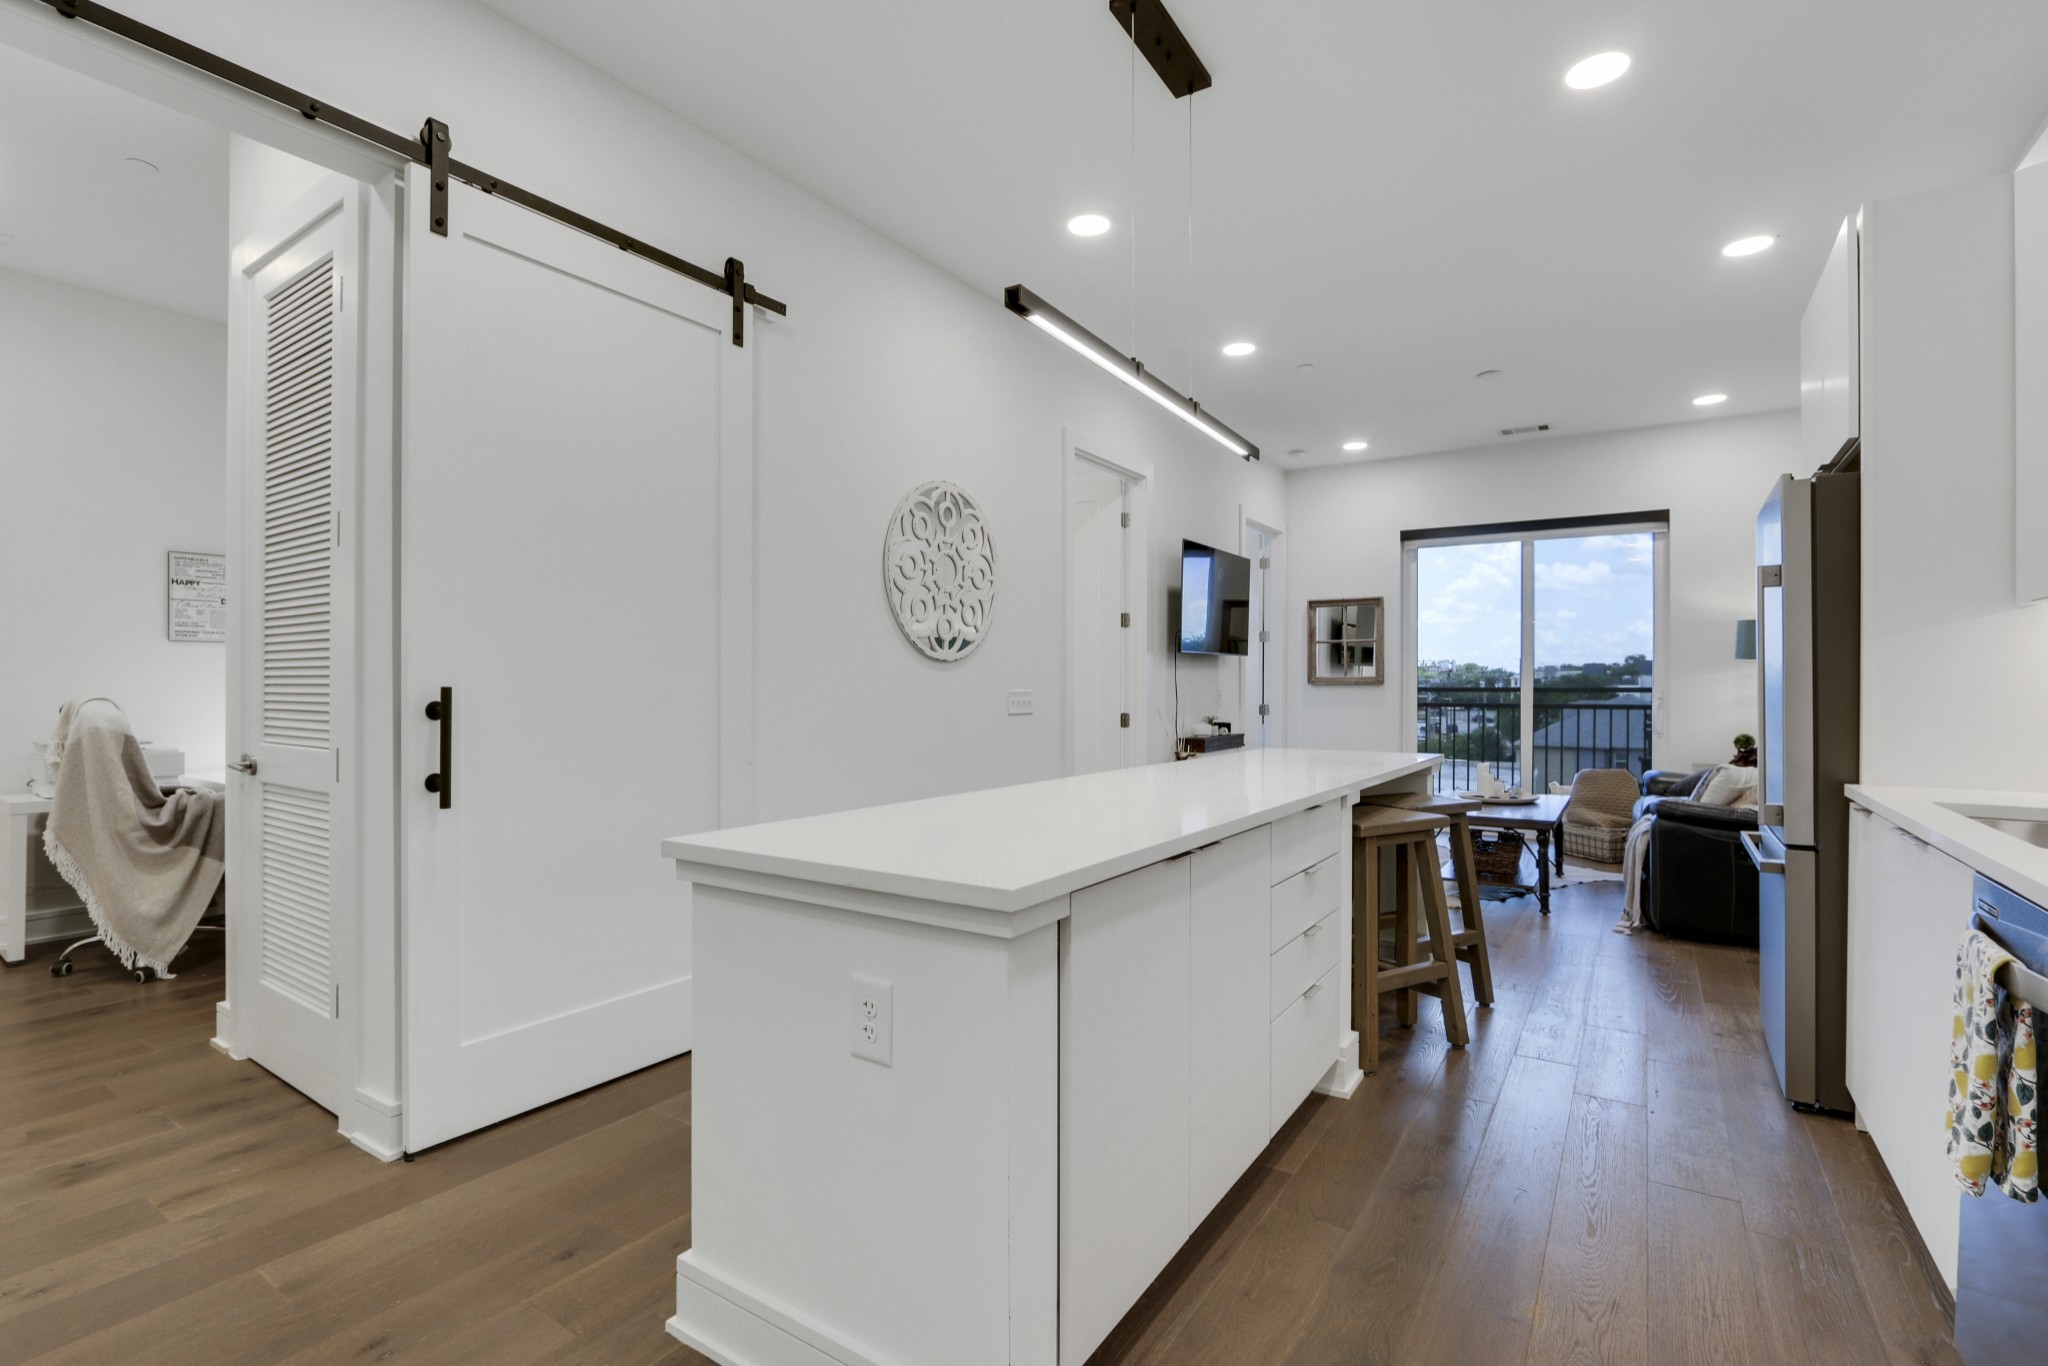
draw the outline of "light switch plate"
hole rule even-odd
[[[1030,716],[1034,714],[1034,695],[1030,689],[1010,689],[1007,695],[1007,715],[1012,716]]]
[[[893,990],[891,984],[863,974],[853,974],[850,984],[851,1047],[852,1055],[892,1067],[893,1041]]]

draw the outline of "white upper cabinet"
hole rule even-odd
[[[1860,434],[1859,316],[1859,223],[1845,219],[1801,322],[1801,399],[1802,475],[1831,460],[1847,440]]]
[[[2014,177],[2015,323],[2015,439],[2016,594],[2022,604],[2048,599],[2048,161],[2019,170]]]

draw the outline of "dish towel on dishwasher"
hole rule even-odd
[[[1968,929],[1957,948],[1947,1153],[1959,1184],[1972,1196],[1984,1195],[1988,1180],[2014,1199],[2033,1203],[2039,1195],[2039,1161],[2037,1147],[2038,1095],[2034,1008],[1998,988],[1993,975],[2015,957],[1983,932]]]

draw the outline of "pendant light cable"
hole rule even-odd
[[[1188,381],[1190,398],[1196,397],[1198,386],[1196,351],[1195,222],[1194,96],[1185,96],[1188,113],[1187,156],[1188,216],[1187,224],[1188,246],[1188,312],[1187,319],[1189,368]]]

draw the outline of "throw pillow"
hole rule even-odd
[[[1702,804],[1725,807],[1754,806],[1757,800],[1757,769],[1723,765],[1714,769],[1702,784],[1694,799]]]

